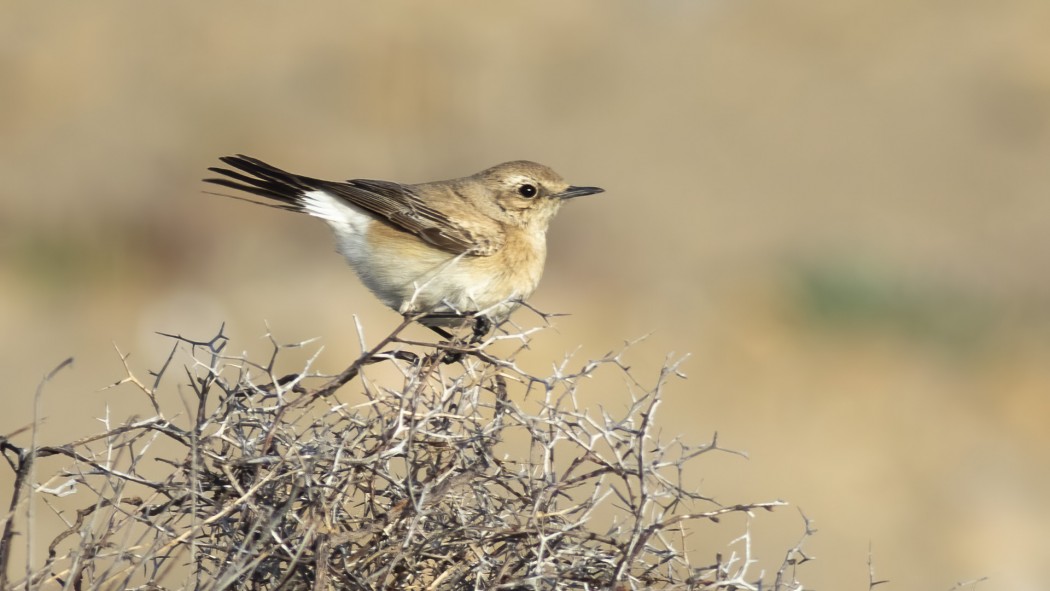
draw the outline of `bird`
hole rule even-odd
[[[567,200],[603,192],[601,187],[571,185],[548,166],[524,160],[501,163],[466,177],[414,184],[364,179],[329,181],[291,173],[252,157],[239,154],[218,159],[230,168],[211,167],[207,170],[222,176],[203,181],[272,200],[263,204],[324,219],[334,233],[338,251],[343,255],[364,285],[385,305],[423,324],[446,339],[454,338],[447,328],[461,327],[472,319],[475,343],[500,324],[535,291],[540,281],[547,253],[546,235],[551,220]]]

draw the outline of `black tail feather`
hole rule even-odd
[[[280,202],[297,211],[301,211],[301,200],[303,193],[314,189],[317,180],[289,173],[257,159],[240,155],[220,157],[221,162],[247,174],[224,168],[214,167],[207,169],[230,178],[206,178],[205,182],[243,191]]]

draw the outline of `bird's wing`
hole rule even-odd
[[[415,234],[428,243],[456,254],[465,253],[482,256],[492,255],[502,244],[503,235],[497,222],[479,214],[469,225],[453,219],[433,207],[426,204],[415,188],[390,181],[353,179],[342,183],[325,183],[326,190],[354,205],[379,216],[398,228]]]
[[[327,181],[289,173],[259,160],[242,155],[221,158],[222,162],[242,172],[219,168],[208,169],[229,178],[204,179],[208,182],[245,191],[280,202],[285,209],[304,211],[305,193],[320,191],[365,211],[399,229],[414,234],[427,243],[453,254],[492,255],[502,245],[503,235],[495,221],[483,216],[470,226],[453,220],[433,207],[427,205],[413,187],[387,181],[357,179],[344,182]]]

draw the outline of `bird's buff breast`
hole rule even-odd
[[[508,233],[506,246],[491,256],[454,255],[424,243],[417,238],[380,222],[372,221],[366,233],[340,237],[339,250],[348,260],[366,286],[388,306],[402,313],[484,312],[496,321],[502,321],[523,300],[531,295],[539,283],[545,261],[545,236],[529,237],[522,232]]]

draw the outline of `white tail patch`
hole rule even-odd
[[[335,228],[348,230],[351,232],[364,235],[369,224],[374,218],[361,210],[345,201],[320,190],[306,191],[301,195],[301,205],[303,210],[310,215],[326,220]]]

